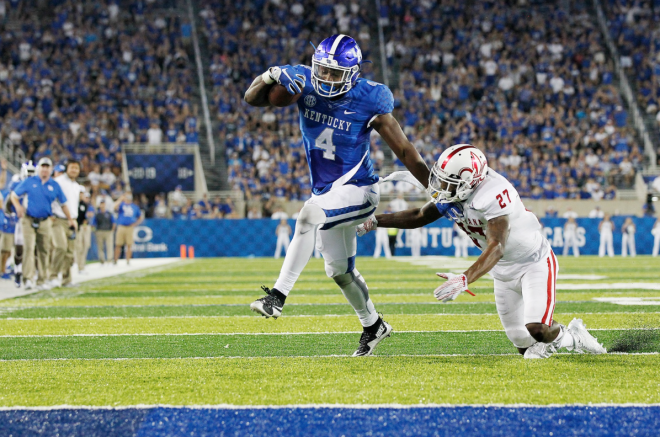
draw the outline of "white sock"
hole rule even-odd
[[[20,263],[16,265],[15,272],[16,273],[22,274],[22,263]]]
[[[572,335],[566,328],[564,325],[560,325],[560,332],[553,344],[557,349],[562,348],[567,348],[568,350],[572,350],[574,346],[574,339]]]
[[[314,250],[316,234],[315,228],[303,234],[296,231],[287,251],[285,257],[280,274],[273,288],[275,288],[287,297],[312,255]]]

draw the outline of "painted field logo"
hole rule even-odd
[[[305,97],[304,100],[305,105],[309,107],[314,107],[316,104],[316,97],[310,94]]]

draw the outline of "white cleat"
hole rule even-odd
[[[550,357],[556,351],[555,347],[551,344],[537,342],[526,350],[524,354],[524,359],[545,359]]]
[[[25,288],[26,290],[30,290],[34,288],[34,284],[33,281],[28,279],[28,280],[25,281]]]
[[[58,288],[62,287],[62,284],[60,279],[58,278],[54,278],[56,279],[52,279],[48,284],[50,287],[51,288]]]
[[[588,332],[582,320],[576,318],[571,321],[567,328],[567,329],[572,335],[574,339],[574,350],[579,353],[600,354],[604,354],[608,352],[605,349],[602,344],[598,343],[597,339]]]

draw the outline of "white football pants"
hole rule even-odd
[[[410,229],[406,231],[410,233],[411,256],[416,257],[421,257],[421,244],[422,236],[421,229]]]
[[[575,233],[566,233],[564,236],[564,241],[563,256],[567,256],[570,248],[572,247],[574,256],[579,257],[580,256],[576,235]]]
[[[288,250],[290,242],[289,238],[289,234],[280,234],[282,235],[278,235],[275,252],[274,257],[275,259],[279,259],[282,251],[283,249],[284,251],[285,255]]]
[[[467,238],[457,237],[453,237],[453,243],[455,247],[455,257],[459,258],[468,256],[468,249],[469,241]]]
[[[629,234],[624,232],[622,238],[622,257],[628,256],[628,252],[632,257],[636,257],[635,239],[635,234]]]
[[[381,254],[383,250],[386,258],[391,258],[391,253],[389,245],[389,240],[387,230],[387,228],[376,228],[376,244],[374,253],[373,258],[379,258]]]
[[[553,252],[549,250],[544,257],[535,262],[526,262],[510,267],[508,273],[503,272],[491,271],[494,277],[494,289],[497,311],[507,336],[514,345],[519,348],[528,348],[537,342],[530,334],[525,325],[532,323],[542,323],[552,327],[555,304],[555,294],[556,280],[559,268],[557,260]]]
[[[613,236],[612,232],[604,232],[600,234],[599,256],[603,258],[606,254],[611,257],[615,256],[614,255],[613,242]]]

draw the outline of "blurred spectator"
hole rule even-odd
[[[404,197],[403,193],[399,193],[396,199],[390,201],[389,205],[389,209],[394,213],[402,211],[408,209],[408,204],[404,198]],[[410,185],[408,184],[407,184],[399,183],[405,185]]]
[[[201,213],[205,215],[210,214],[213,212],[213,206],[209,200],[208,199],[208,193],[204,193],[202,199],[197,203],[200,207]]]
[[[588,217],[591,218],[602,218],[604,217],[604,213],[601,209],[599,205],[596,205],[594,209],[589,212]]]
[[[152,123],[150,128],[147,131],[147,143],[151,145],[158,145],[162,143],[163,136],[163,132],[157,123]]]
[[[274,211],[271,216],[271,219],[276,220],[288,219],[288,215],[281,207],[277,207]]]
[[[657,176],[653,181],[651,184],[651,187],[653,191],[660,194],[660,176]]]
[[[191,113],[191,95],[194,75],[188,65],[181,37],[182,19],[164,10],[168,2],[163,0],[152,0],[144,2],[49,1],[49,14],[37,14],[35,2],[17,2],[26,13],[13,20],[16,25],[3,30],[0,69],[0,134],[34,161],[45,155],[58,163],[70,157],[81,162],[83,177],[92,172],[97,173],[89,179],[96,194],[100,180],[95,163],[110,167],[120,175],[121,155],[120,142],[160,142],[155,134],[169,123],[182,130],[186,119]],[[106,183],[106,189],[113,185],[113,180]]]
[[[249,219],[260,219],[262,218],[262,214],[259,208],[253,208],[255,207],[249,209],[247,217]]]
[[[155,195],[153,213],[155,218],[167,218],[168,214],[168,208],[165,200],[162,194]]]

